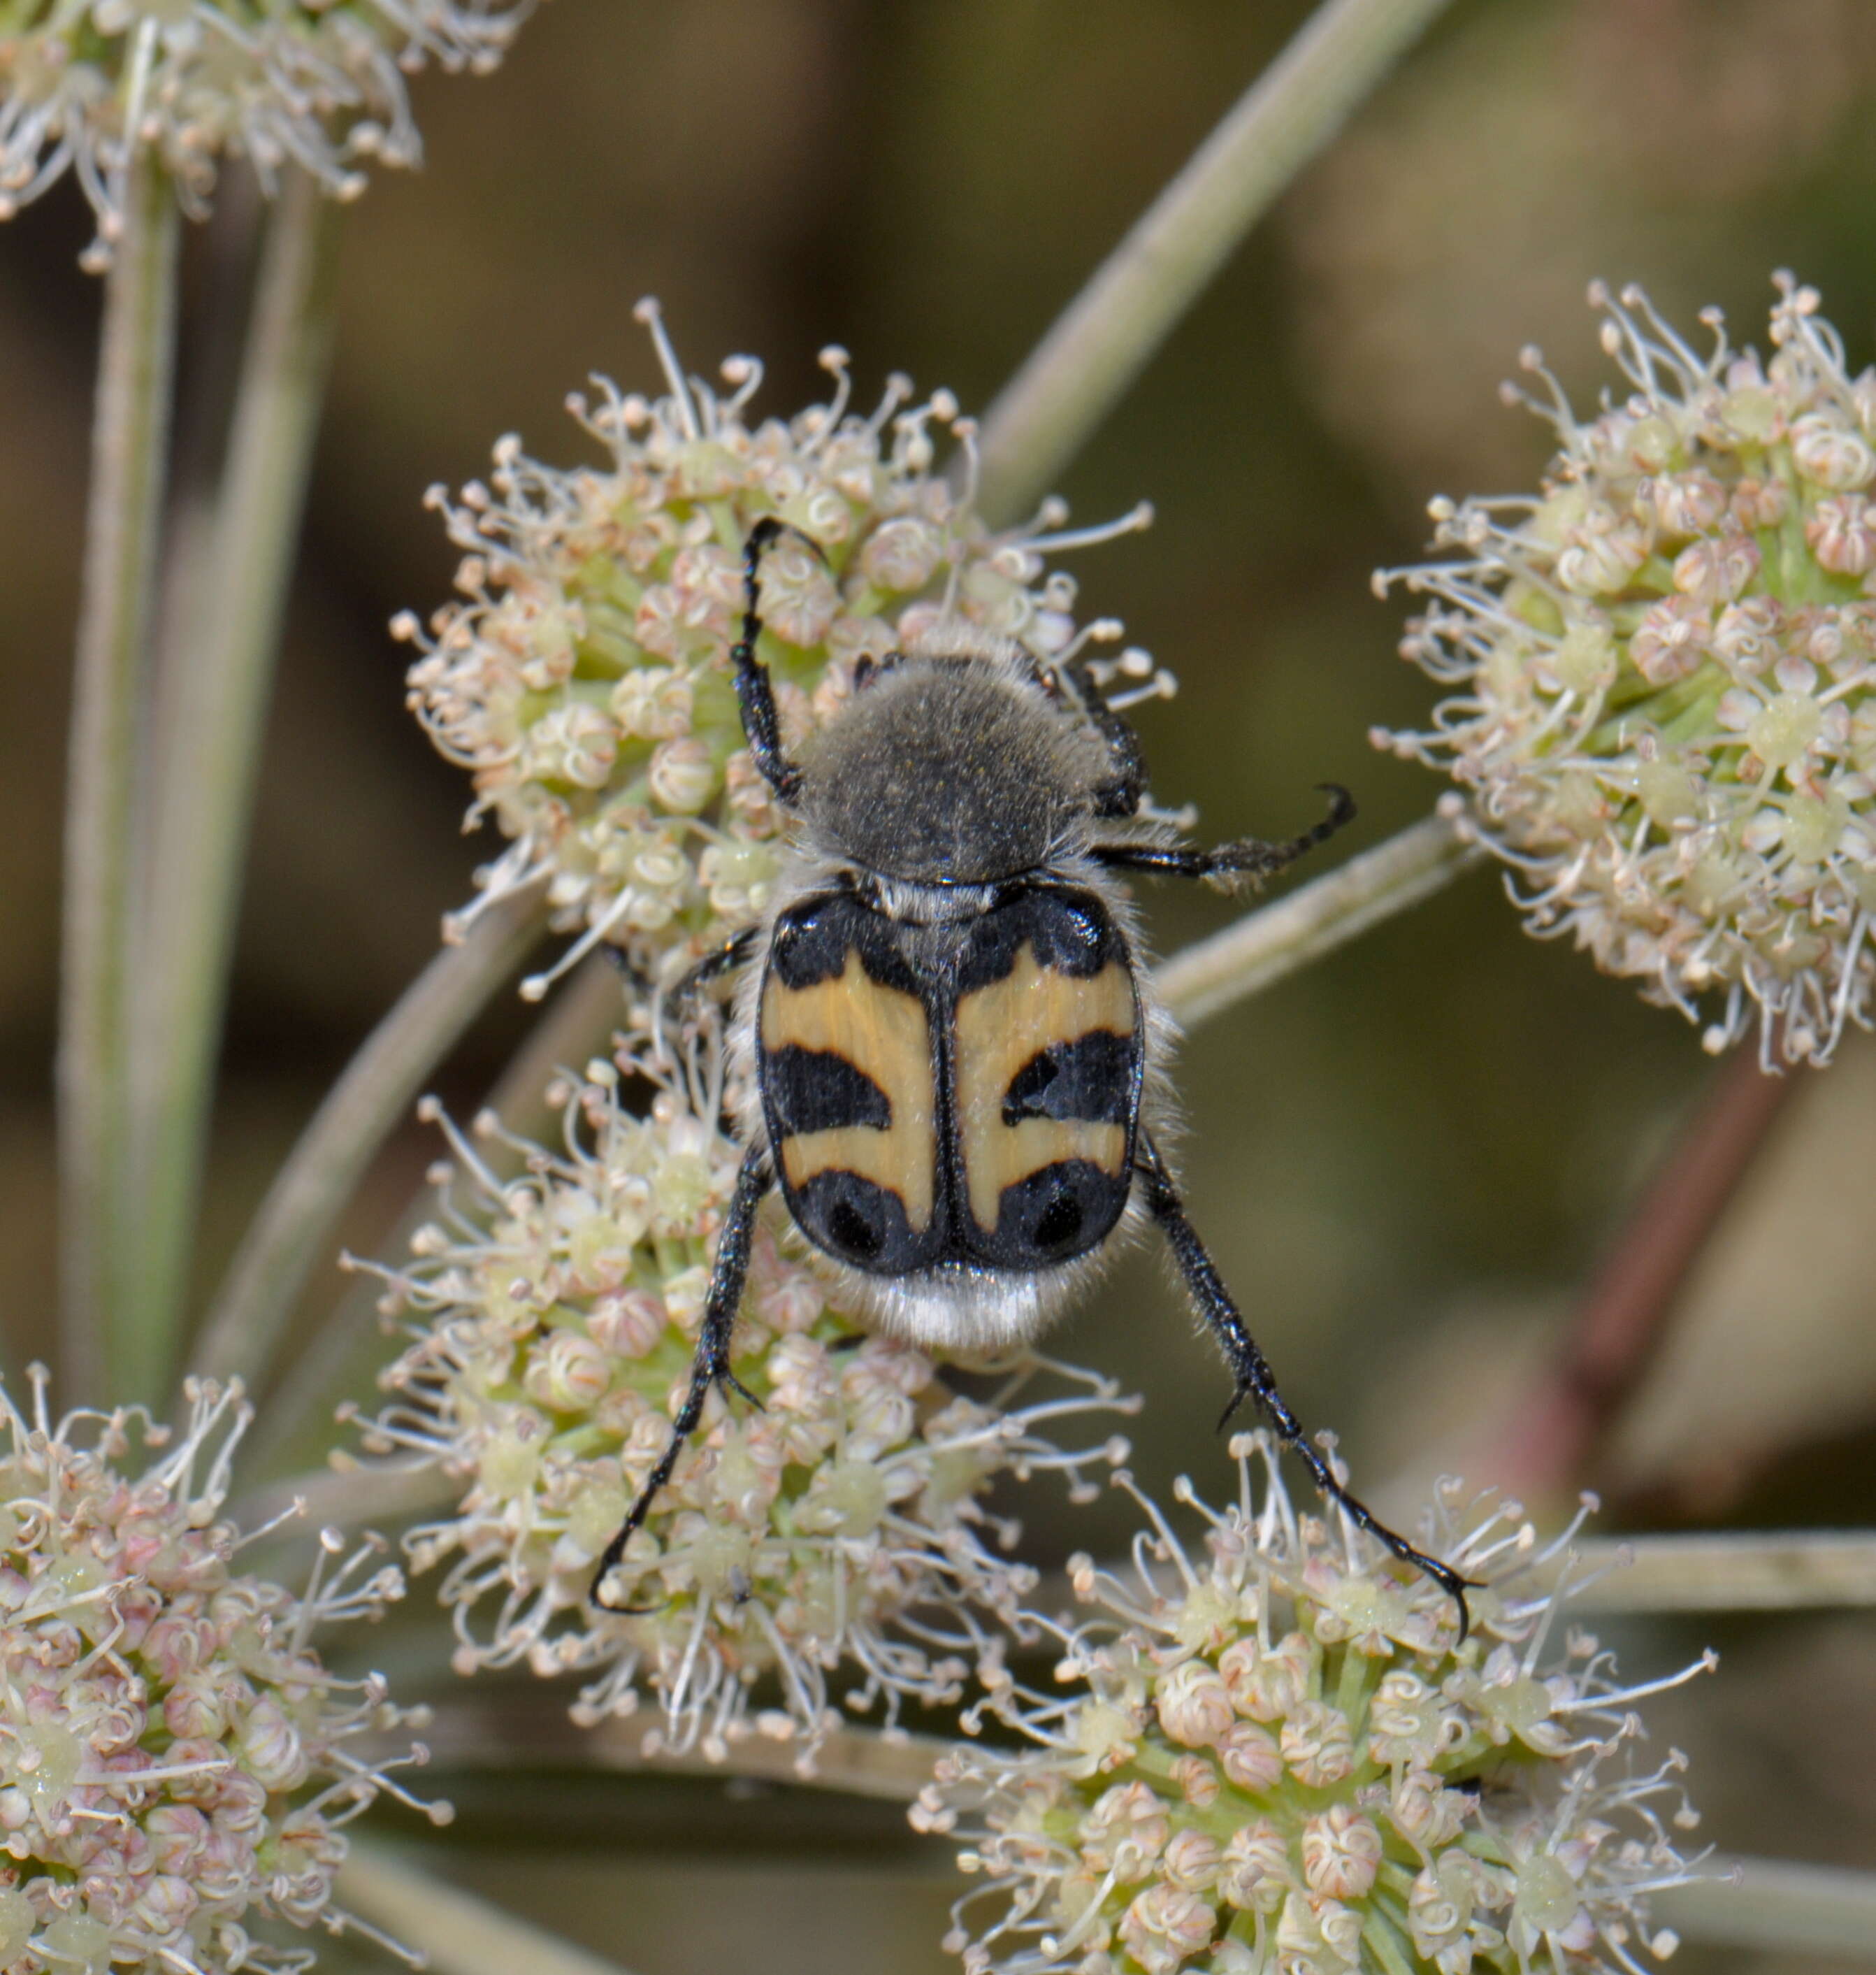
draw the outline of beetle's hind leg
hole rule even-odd
[[[590,1586],[589,1599],[602,1611],[623,1612],[638,1609],[612,1604],[602,1594],[606,1579],[620,1560],[633,1533],[643,1524],[657,1497],[668,1484],[685,1445],[696,1431],[712,1386],[735,1391],[760,1410],[761,1402],[738,1383],[731,1369],[730,1346],[748,1270],[755,1214],[774,1178],[764,1152],[753,1148],[745,1155],[719,1239],[687,1395],[673,1422],[672,1439],[598,1563]]]
[[[1293,1448],[1322,1493],[1338,1501],[1353,1520],[1398,1558],[1420,1571],[1456,1603],[1461,1644],[1470,1630],[1470,1612],[1464,1592],[1470,1582],[1451,1566],[1421,1551],[1379,1521],[1342,1483],[1277,1390],[1273,1375],[1189,1220],[1166,1166],[1149,1138],[1140,1135],[1135,1161],[1148,1209],[1165,1233],[1189,1292],[1231,1366],[1234,1392],[1220,1424],[1222,1428],[1247,1396],[1255,1400],[1283,1441]]]

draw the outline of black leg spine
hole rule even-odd
[[[1308,1439],[1300,1423],[1277,1389],[1275,1377],[1186,1214],[1170,1174],[1151,1139],[1141,1135],[1135,1162],[1148,1211],[1161,1228],[1194,1303],[1227,1359],[1234,1379],[1234,1395],[1219,1424],[1222,1429],[1247,1396],[1257,1402],[1283,1441],[1293,1448],[1320,1491],[1339,1502],[1354,1521],[1378,1540],[1392,1555],[1421,1572],[1456,1602],[1461,1644],[1470,1630],[1470,1612],[1464,1593],[1469,1582],[1450,1566],[1421,1552],[1382,1523],[1337,1478],[1326,1457]]]
[[[597,1566],[590,1587],[589,1599],[602,1611],[630,1609],[608,1603],[601,1594],[605,1579],[621,1559],[632,1534],[642,1525],[655,1499],[669,1480],[685,1446],[697,1428],[713,1385],[734,1390],[760,1409],[761,1402],[737,1382],[731,1370],[730,1346],[747,1274],[756,1212],[773,1181],[765,1152],[752,1148],[744,1158],[718,1245],[688,1393],[673,1423],[671,1440]]]

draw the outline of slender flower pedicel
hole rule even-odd
[[[1868,943],[1876,876],[1876,370],[1852,376],[1815,291],[1779,274],[1769,360],[1730,345],[1717,311],[1703,314],[1713,347],[1697,354],[1636,291],[1591,293],[1606,317],[1602,341],[1632,389],[1594,419],[1579,421],[1534,350],[1523,360],[1547,395],[1527,402],[1556,427],[1561,447],[1538,495],[1434,504],[1442,560],[1383,575],[1434,600],[1401,649],[1457,694],[1439,707],[1431,731],[1376,736],[1396,752],[1444,768],[1467,793],[1463,825],[1508,865],[1507,886],[1533,932],[1572,935],[1606,971],[1641,980],[1645,997],[1682,1010],[1717,1051],[1757,1027],[1765,1060],[1827,1061],[1848,1020],[1869,1026],[1876,961]]]
[[[1033,1691],[1000,1672],[984,1706],[1035,1744],[1033,1751],[964,1747],[945,1757],[912,1812],[915,1826],[964,1837],[961,1865],[990,1884],[958,1902],[952,1945],[973,1975],[1306,1975],[1628,1973],[1672,1951],[1673,1935],[1647,1927],[1647,1894],[1697,1875],[1669,1835],[1696,1822],[1676,1783],[1679,1755],[1648,1771],[1631,1763],[1643,1729],[1635,1703],[1716,1664],[1712,1655],[1670,1680],[1625,1688],[1594,1638],[1558,1625],[1570,1595],[1567,1547],[1582,1517],[1544,1549],[1515,1504],[1467,1500],[1456,1484],[1443,1484],[1434,1506],[1434,1549],[1474,1579],[1472,1636],[1460,1645],[1451,1600],[1401,1570],[1353,1523],[1300,1513],[1286,1493],[1267,1436],[1235,1438],[1240,1498],[1222,1513],[1205,1507],[1182,1479],[1175,1492],[1206,1520],[1203,1549],[1190,1552],[1152,1502],[1125,1581],[1078,1557],[1069,1567],[1076,1597],[1103,1615],[1058,1634],[1063,1694]],[[972,1939],[971,1909],[993,1902],[999,1910]],[[1541,1589],[1536,1572],[1566,1556],[1554,1589]]]
[[[0,0],[0,219],[7,218],[72,170],[96,212],[100,234],[87,260],[104,261],[121,225],[123,182],[133,150],[146,146],[172,179],[186,208],[199,215],[205,209],[224,154],[245,155],[268,186],[284,166],[297,163],[341,199],[363,190],[364,162],[414,166],[422,153],[402,76],[433,60],[448,70],[494,68],[534,0]]]
[[[458,576],[462,598],[435,613],[427,632],[407,613],[393,626],[422,649],[409,675],[410,700],[439,750],[475,777],[473,819],[489,815],[512,844],[481,876],[481,904],[545,877],[562,929],[585,928],[560,966],[609,939],[647,965],[761,912],[779,872],[775,806],[746,748],[728,658],[744,611],[741,557],[754,522],[777,514],[819,544],[825,564],[791,535],[764,563],[762,650],[790,741],[839,707],[862,657],[879,657],[942,615],[1017,641],[1046,662],[1120,634],[1111,619],[1075,628],[1072,579],[1043,571],[1046,556],[1145,525],[1145,508],[1108,527],[1064,534],[1061,504],[1046,502],[1033,526],[994,534],[933,466],[941,438],[974,445],[974,429],[945,391],[913,406],[910,383],[895,376],[870,416],[849,413],[846,353],[823,351],[833,396],[788,419],[751,419],[763,367],[747,357],[722,366],[727,396],[682,372],[653,304],[640,304],[665,373],[667,395],[650,401],[600,381],[596,403],[575,395],[569,408],[609,456],[605,467],[560,469],[531,458],[512,436],[497,445],[490,484],[430,496],[465,556]],[[1092,669],[1119,706],[1173,688],[1145,653],[1131,650]]]
[[[327,1621],[376,1615],[403,1587],[375,1539],[346,1556],[336,1535],[323,1540],[327,1557],[301,1597],[235,1568],[241,1540],[218,1516],[248,1411],[238,1390],[192,1384],[187,1421],[174,1444],[137,1409],[49,1415],[44,1373],[34,1367],[30,1417],[0,1395],[0,1667],[4,1681],[4,1786],[0,1788],[0,1966],[10,1975],[100,1975],[126,1967],[175,1975],[292,1974],[314,1963],[313,1951],[255,1937],[250,1927],[278,1921],[301,1929],[359,1925],[333,1904],[333,1881],[348,1848],[343,1828],[384,1790],[411,1801],[380,1766],[350,1753],[348,1742],[419,1718],[389,1705],[381,1678],[341,1681],[323,1668],[310,1635]],[[133,1479],[119,1467],[137,1439],[164,1452]]]
[[[955,1700],[971,1664],[997,1651],[991,1621],[1011,1624],[1034,1573],[1001,1554],[1017,1534],[979,1500],[994,1476],[1060,1468],[1081,1489],[1080,1468],[1125,1458],[1122,1441],[1066,1454],[1041,1436],[1049,1421],[1120,1408],[1105,1382],[1071,1372],[1065,1394],[1017,1400],[1043,1364],[1029,1359],[990,1402],[953,1395],[921,1352],[852,1330],[816,1277],[761,1231],[733,1357],[736,1376],[761,1408],[717,1402],[611,1579],[616,1612],[589,1601],[594,1566],[670,1438],[670,1415],[687,1385],[715,1236],[734,1185],[737,1149],[700,1120],[721,1115],[721,1089],[688,1089],[646,1053],[626,1053],[620,1066],[654,1089],[648,1116],[623,1104],[618,1066],[598,1063],[565,1090],[565,1152],[521,1145],[527,1175],[504,1185],[453,1126],[444,1224],[422,1230],[405,1269],[389,1272],[387,1306],[428,1319],[381,1381],[398,1396],[366,1430],[368,1451],[414,1452],[467,1484],[456,1513],[408,1540],[414,1568],[455,1559],[439,1594],[455,1611],[460,1671],[524,1664],[540,1674],[589,1674],[573,1712],[583,1723],[634,1711],[648,1687],[667,1717],[662,1739],[717,1758],[749,1729],[803,1740],[804,1766],[830,1716],[830,1676],[842,1677],[851,1707]]]

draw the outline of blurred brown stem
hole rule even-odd
[[[1664,1339],[1679,1294],[1796,1084],[1796,1075],[1766,1075],[1753,1050],[1742,1049],[1733,1056],[1672,1149],[1592,1283],[1559,1354],[1513,1414],[1494,1451],[1480,1465],[1512,1492],[1539,1497],[1574,1487],[1652,1362]]]

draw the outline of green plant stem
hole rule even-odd
[[[1102,420],[1246,233],[1447,3],[1447,0],[1326,0],[1247,91],[1064,311],[986,414],[981,444],[981,506],[993,520],[1008,521],[1027,511]]]
[[[1617,1563],[1569,1600],[1572,1612],[1743,1612],[1876,1606],[1876,1533],[1818,1530],[1764,1533],[1733,1532],[1643,1536],[1619,1542],[1598,1539],[1581,1546],[1584,1571]]]
[[[338,209],[307,173],[292,168],[268,212],[225,470],[206,558],[189,589],[197,600],[159,680],[159,743],[153,788],[133,1087],[136,1112],[130,1175],[124,1324],[136,1344],[134,1390],[162,1392],[173,1377],[257,765],[311,458],[333,325]]]
[[[523,1921],[510,1911],[426,1871],[398,1852],[353,1836],[336,1887],[337,1904],[355,1913],[402,1947],[418,1951],[439,1975],[624,1975],[621,1967]]]
[[[557,1070],[580,1070],[596,1051],[604,1050],[621,1014],[622,1002],[618,971],[605,954],[596,954],[584,962],[561,989],[490,1092],[483,1106],[518,1138],[544,1140],[556,1129],[557,1119],[544,1094]],[[265,1446],[292,1459],[297,1437],[320,1418],[329,1428],[332,1405],[368,1376],[371,1364],[383,1355],[376,1314],[382,1283],[362,1275],[336,1306],[261,1405],[258,1426]],[[439,1195],[427,1185],[411,1200],[378,1252],[391,1259],[406,1257],[413,1233],[436,1215]],[[485,1162],[499,1175],[519,1168],[519,1158],[500,1139],[481,1145]],[[298,1458],[317,1458],[318,1449],[301,1448]]]
[[[129,1063],[135,817],[171,406],[177,297],[178,208],[168,177],[147,154],[138,154],[126,173],[120,233],[107,278],[73,699],[65,847],[61,1030],[57,1061],[62,1356],[71,1395],[90,1404],[135,1395],[136,1339],[126,1333],[121,1290],[126,1252],[123,1181],[128,1145]]]
[[[1464,870],[1485,859],[1482,849],[1463,840],[1451,822],[1437,815],[1408,828],[1275,903],[1255,910],[1217,933],[1183,949],[1158,968],[1155,982],[1165,1004],[1189,1028],[1304,967],[1373,925],[1433,894]]]
[[[1698,1883],[1650,1895],[1651,1917],[1676,1930],[1690,1940],[1773,1950],[1781,1967],[1793,1955],[1821,1955],[1865,1962],[1876,1961],[1876,1874],[1779,1859],[1722,1857],[1710,1861],[1709,1870],[1737,1874],[1733,1882]]]
[[[820,1742],[808,1770],[802,1768],[803,1744],[751,1735],[730,1743],[725,1760],[713,1763],[699,1751],[646,1753],[644,1741],[663,1726],[659,1718],[609,1718],[590,1728],[577,1728],[550,1696],[528,1694],[498,1698],[445,1698],[434,1707],[425,1730],[425,1743],[439,1769],[495,1771],[573,1767],[626,1773],[649,1773],[757,1778],[776,1782],[812,1781],[816,1786],[888,1801],[910,1802],[931,1778],[935,1763],[953,1744],[943,1737],[843,1727],[833,1729]]]
[[[206,1321],[194,1362],[200,1372],[221,1378],[238,1375],[257,1388],[264,1388],[294,1303],[339,1215],[384,1139],[448,1050],[501,985],[521,966],[542,933],[546,914],[541,887],[537,885],[492,905],[477,919],[459,945],[443,948],[401,997],[340,1074],[277,1175],[225,1277]]]
[[[1584,1539],[1572,1546],[1567,1566],[1561,1558],[1531,1579],[1532,1589],[1549,1593],[1566,1569],[1574,1585],[1566,1605],[1570,1615],[1648,1614],[1868,1608],[1876,1605],[1876,1531],[1799,1530],[1769,1533],[1728,1533]],[[1030,1602],[1040,1612],[1066,1610],[1075,1602],[1068,1579],[1060,1572],[1046,1578]],[[1129,1566],[1116,1559],[1104,1567],[1124,1576]]]

